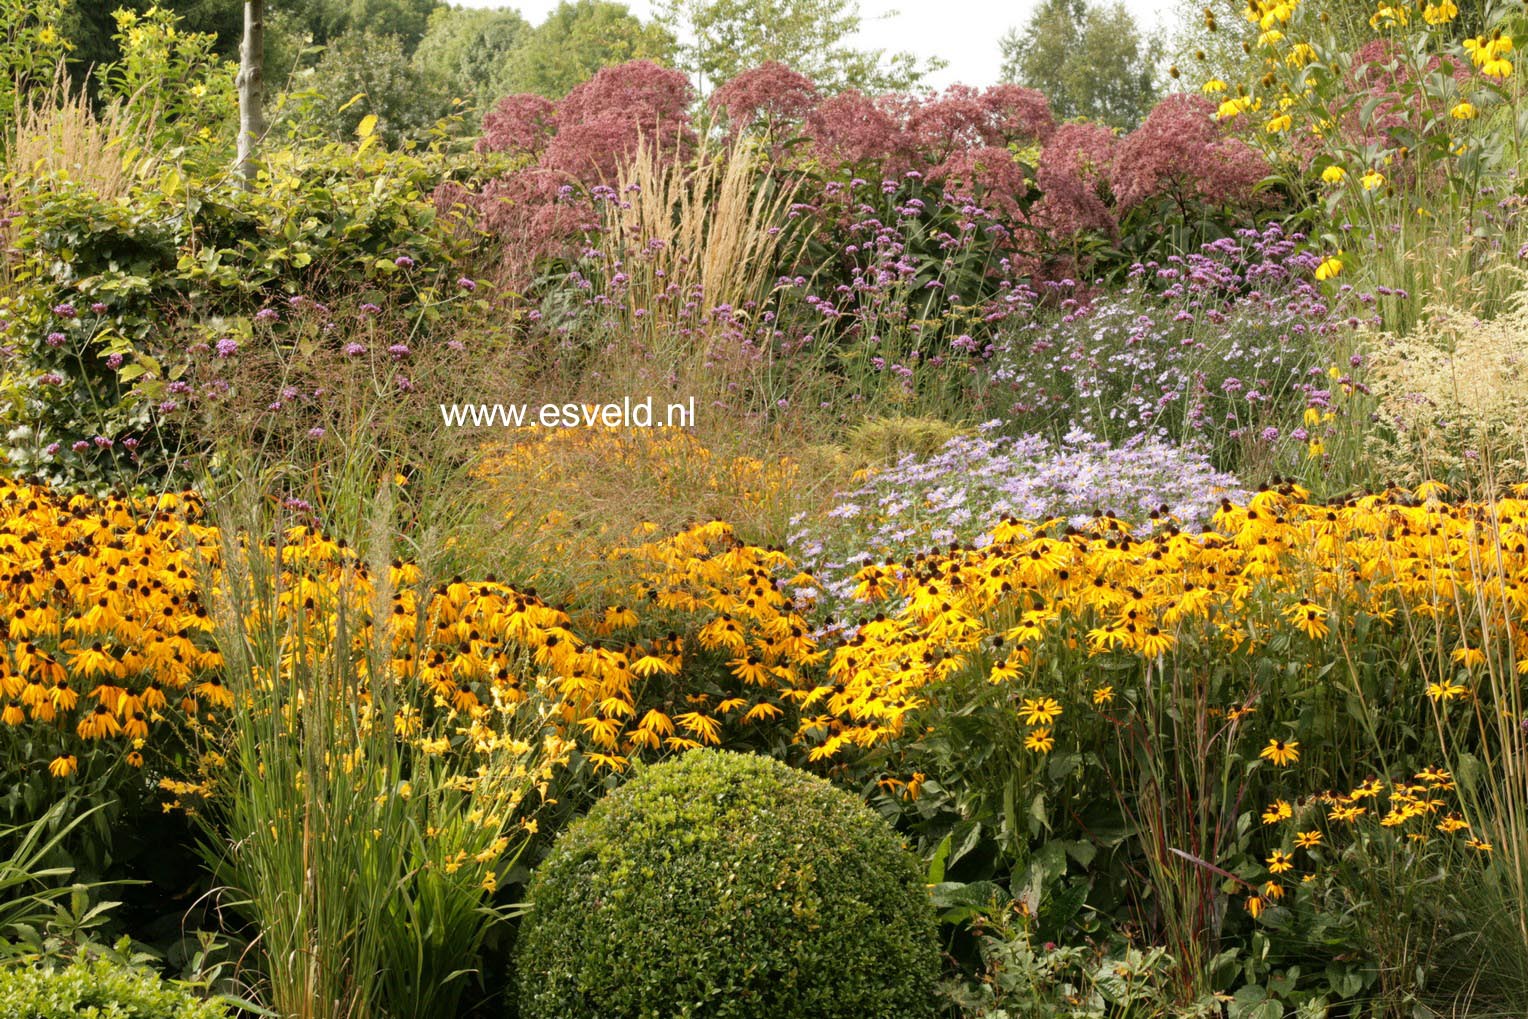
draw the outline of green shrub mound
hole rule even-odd
[[[643,770],[565,831],[530,883],[531,905],[516,950],[521,1019],[915,1019],[932,1015],[939,963],[934,914],[917,868],[887,824],[857,799],[823,781],[764,757],[707,750]]]
[[[151,972],[127,968],[104,961],[77,963],[64,968],[0,968],[0,1015],[8,1019],[77,1019],[86,1015],[98,1019],[226,1019],[228,1012],[222,1005],[197,998]]]

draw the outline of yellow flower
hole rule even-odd
[[[1038,728],[1028,734],[1025,741],[1025,748],[1042,754],[1050,753],[1054,746],[1054,741],[1048,728]]]
[[[1114,690],[1112,686],[1107,685],[1096,688],[1092,694],[1092,699],[1095,706],[1101,706],[1111,703],[1114,699]]]
[[[1290,115],[1286,114],[1280,114],[1270,119],[1265,126],[1265,132],[1271,134],[1287,131],[1292,125],[1292,119]]]
[[[1372,169],[1363,175],[1360,182],[1365,191],[1372,191],[1384,185],[1386,180],[1383,174],[1376,170]]]
[[[1272,854],[1267,860],[1268,868],[1271,873],[1276,874],[1286,872],[1293,869],[1292,855],[1279,850],[1274,850]]]
[[[1467,101],[1462,101],[1451,108],[1450,113],[1453,118],[1459,120],[1467,120],[1474,119],[1478,114],[1478,110],[1474,105]]]
[[[1326,621],[1328,613],[1323,607],[1316,605],[1305,599],[1285,609],[1283,614],[1312,639],[1322,639],[1329,633]],[[1312,440],[1313,445],[1321,440]],[[1319,455],[1319,451],[1311,455]]]
[[[1441,25],[1453,20],[1458,14],[1458,7],[1450,0],[1442,0],[1441,4],[1428,3],[1425,7],[1423,13],[1424,20],[1431,25]]]
[[[1316,848],[1322,844],[1323,836],[1319,830],[1311,830],[1297,833],[1295,840],[1296,846],[1306,849]]]
[[[1258,917],[1264,908],[1264,902],[1258,895],[1250,895],[1246,901],[1246,908],[1249,914],[1254,918]]]
[[[1202,88],[1202,92],[1206,94],[1214,94],[1226,91],[1227,85],[1225,82],[1218,79],[1212,79],[1205,82]]]
[[[1323,281],[1334,278],[1342,272],[1343,262],[1341,258],[1336,256],[1328,256],[1317,267],[1315,276],[1318,281]]]
[[[64,778],[74,774],[78,769],[78,761],[74,755],[62,755],[53,759],[49,766],[50,774],[58,778]]]
[[[1262,815],[1263,823],[1269,825],[1274,824],[1292,817],[1292,807],[1287,801],[1280,799],[1269,806]]]
[[[1442,701],[1450,701],[1464,697],[1468,693],[1467,688],[1450,680],[1443,680],[1430,683],[1426,689],[1426,696],[1435,702]]]
[[[1062,707],[1055,699],[1048,697],[1041,698],[1025,698],[1019,710],[1021,717],[1026,725],[1051,725],[1062,713]]]
[[[1335,163],[1326,167],[1321,174],[1321,178],[1324,182],[1334,185],[1342,183],[1345,179],[1347,175],[1346,170],[1340,165]]]
[[[1286,741],[1270,738],[1268,744],[1259,752],[1259,757],[1271,761],[1275,766],[1284,767],[1299,761],[1298,741]]]

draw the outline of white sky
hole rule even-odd
[[[1022,24],[1039,0],[860,0],[864,22],[858,43],[868,49],[906,50],[922,58],[937,56],[948,60],[948,66],[928,81],[937,88],[957,81],[980,86],[996,83],[1000,67],[999,39],[1009,28]],[[540,22],[558,3],[554,0],[452,0],[469,7],[514,7],[532,24]],[[1171,0],[1125,0],[1126,6],[1145,30],[1169,22],[1172,6]],[[650,18],[652,6],[650,0],[622,0],[641,18]],[[900,12],[891,18],[883,16],[891,9]]]

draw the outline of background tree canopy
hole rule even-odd
[[[911,53],[856,49],[849,43],[862,24],[858,0],[663,0],[658,6],[658,20],[683,41],[677,50],[677,66],[695,78],[698,89],[706,93],[742,71],[772,61],[781,62],[812,79],[823,91],[832,92],[854,87],[866,92],[911,90],[930,72],[945,65],[942,61],[922,64]]]
[[[1105,3],[1092,0],[1044,0],[1023,27],[1011,29],[1001,40],[1003,59],[1002,79],[1041,90],[1047,95],[1056,114],[1061,118],[1083,117],[1121,128],[1133,127],[1143,119],[1158,97],[1158,70],[1164,45],[1156,34],[1143,34],[1122,2]]]
[[[671,63],[677,46],[672,32],[658,24],[644,24],[624,4],[607,0],[563,0],[544,22],[526,34],[522,43],[511,53],[504,92],[530,92],[554,98],[561,96],[605,66],[637,59],[650,59],[662,63]]]

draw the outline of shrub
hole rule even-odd
[[[931,1015],[938,963],[932,910],[913,864],[879,817],[827,783],[763,757],[695,750],[674,761],[650,768],[601,802],[563,835],[531,884],[532,911],[516,948],[524,1019],[660,1016],[887,1019]]]
[[[126,968],[102,960],[91,964],[77,963],[64,969],[42,968],[0,970],[0,1014],[36,1019],[70,1019],[82,1015],[100,1016],[104,1019],[220,1019],[229,1015],[224,1005],[199,999],[173,983],[166,982],[151,972]]]
[[[184,467],[185,421],[198,396],[187,381],[198,355],[206,360],[249,341],[259,329],[281,330],[293,299],[339,313],[360,302],[399,309],[407,320],[398,333],[414,341],[420,330],[437,327],[451,307],[468,303],[469,291],[459,286],[461,246],[429,200],[428,190],[447,169],[434,159],[333,145],[302,160],[281,156],[282,167],[258,191],[227,191],[216,179],[166,167],[106,196],[65,178],[27,180],[10,193],[15,218],[9,264],[11,288],[0,299],[0,327],[13,358],[2,395],[9,467],[52,483],[68,481],[102,488],[126,480],[166,476]]]

